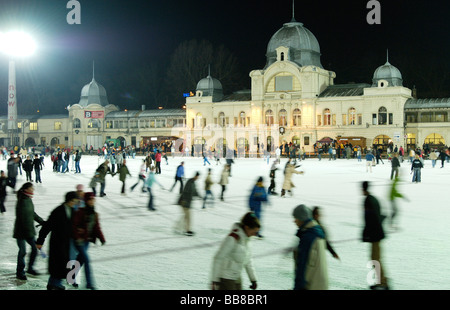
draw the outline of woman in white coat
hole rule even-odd
[[[291,163],[290,159],[289,159],[284,172],[285,175],[281,193],[281,197],[285,197],[286,190],[287,191],[292,195],[291,189],[296,186],[292,183],[292,178],[293,174],[302,174],[305,172],[294,170],[297,168]]]
[[[234,224],[231,231],[222,243],[213,260],[212,273],[211,282],[212,280],[212,289],[227,290],[242,290],[241,274],[244,267],[251,282],[250,289],[256,289],[257,283],[254,269],[252,263],[252,259],[250,249],[248,244],[250,237],[258,235],[260,227],[260,223],[253,212],[247,212],[240,222]]]

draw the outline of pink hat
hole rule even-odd
[[[76,187],[76,190],[79,191],[83,191],[84,187],[82,184],[78,184]]]

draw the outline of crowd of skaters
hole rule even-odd
[[[77,191],[67,193],[63,204],[56,208],[47,221],[39,217],[32,207],[33,185],[30,181],[26,183],[17,191],[16,220],[14,236],[19,248],[16,277],[26,281],[24,255],[26,242],[32,247],[27,273],[36,275],[33,265],[37,252],[42,246],[48,233],[62,234],[60,243],[50,241],[50,252],[48,289],[64,289],[62,282],[66,277],[68,271],[67,266],[62,268],[71,259],[82,263],[86,272],[87,288],[95,289],[89,264],[88,243],[99,239],[103,245],[106,240],[101,231],[98,215],[95,211],[96,183],[101,183],[99,198],[105,196],[105,175],[119,173],[122,185],[122,194],[125,194],[125,178],[131,175],[126,165],[126,160],[116,161],[122,152],[109,148],[105,148],[105,161],[97,168],[90,184],[92,192],[84,193],[81,185],[77,186]],[[256,274],[251,263],[251,255],[248,250],[248,243],[252,235],[261,238],[261,203],[269,203],[269,195],[275,194],[275,170],[282,170],[276,165],[280,163],[281,150],[277,155],[270,170],[270,186],[266,191],[263,177],[258,178],[249,198],[249,211],[238,223],[234,224],[213,260],[212,289],[241,289],[241,270],[245,268],[252,283],[251,289],[256,289],[257,285]],[[325,229],[320,225],[317,206],[312,210],[304,205],[299,205],[293,211],[293,218],[299,229],[297,235],[301,241],[293,250],[295,263],[295,280],[294,289],[328,289],[328,274],[324,249],[328,249],[334,258],[340,259],[326,239]],[[184,161],[177,168],[171,192],[179,181],[180,185],[178,203],[184,212],[176,228],[181,228],[180,232],[188,236],[194,236],[191,226],[191,202],[196,197],[203,199],[203,208],[205,208],[208,196],[213,204],[214,197],[211,191],[212,179],[207,177],[204,185],[205,193],[203,197],[197,189],[198,172],[184,184]],[[381,263],[380,250],[380,242],[384,237],[382,223],[385,216],[381,214],[379,203],[369,192],[369,183],[365,181],[362,185],[363,194],[367,197],[364,204],[365,224],[362,241],[371,243],[371,259]],[[141,165],[138,179],[143,181],[142,191],[149,192],[149,200],[148,209],[154,211],[152,185],[157,184],[164,189],[155,176],[161,173],[161,151],[156,148],[147,153]],[[285,178],[281,191],[282,197],[294,187],[291,174],[303,174],[297,169],[296,160],[298,153],[288,152],[284,170]],[[228,184],[231,170],[232,158],[226,158],[218,184],[222,186],[221,200]],[[396,190],[398,175],[393,166],[391,177],[393,181],[391,193],[392,210],[391,223],[396,213],[395,202],[396,198],[406,198]],[[381,271],[379,283],[370,288],[374,289],[388,289],[384,268]],[[403,161],[404,153],[393,148],[388,159],[393,163],[398,161],[399,154],[403,154],[400,161]],[[416,159],[423,164],[424,150],[415,149],[414,159],[409,158],[413,166]],[[1,191],[12,184],[2,170],[1,181]],[[29,225],[29,234],[21,235],[15,232],[21,229],[20,225]],[[308,254],[311,249],[317,250],[316,262],[309,261]],[[33,221],[37,222],[42,226],[37,242]],[[227,270],[228,261],[239,259],[233,270]],[[67,172],[67,164],[60,163],[56,172]],[[10,160],[18,167],[18,157],[11,152]],[[315,272],[305,270],[313,265],[317,267]],[[427,154],[431,160],[435,150],[431,149]],[[65,227],[52,226],[56,223],[66,223]],[[111,163],[112,157],[117,167],[117,173]],[[83,237],[75,237],[84,229]],[[72,218],[77,219],[77,223],[67,220]],[[365,151],[366,155],[372,153],[371,149]],[[54,150],[56,154],[65,150]],[[308,274],[317,275],[309,279]],[[358,149],[354,155],[358,158]],[[79,152],[81,157],[81,152],[75,151],[75,157]],[[72,280],[72,285],[79,286]],[[136,184],[129,189],[134,190]],[[440,153],[448,154],[447,150]],[[21,220],[26,217],[26,221]]]

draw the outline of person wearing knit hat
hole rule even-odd
[[[312,219],[312,213],[309,208],[302,204],[294,208],[292,213],[296,224],[299,228],[296,236],[300,239],[297,252],[296,261],[295,275],[294,290],[324,290],[328,289],[328,270],[325,250],[326,246],[325,235],[320,225]],[[314,253],[314,255],[309,254]]]

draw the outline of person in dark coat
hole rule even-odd
[[[13,238],[15,238],[19,249],[17,261],[16,278],[22,280],[27,280],[25,273],[25,266],[26,244],[27,242],[31,247],[31,252],[28,266],[27,273],[34,275],[38,275],[39,273],[33,269],[33,266],[38,252],[35,241],[36,233],[34,223],[35,221],[42,225],[44,221],[40,216],[35,213],[32,199],[34,192],[34,188],[32,182],[28,182],[23,184],[17,194],[16,217],[14,228]]]
[[[51,232],[48,268],[50,276],[48,281],[47,290],[64,290],[65,288],[62,283],[62,279],[67,279],[69,270],[67,265],[70,260],[70,248],[73,236],[72,215],[74,206],[80,202],[77,194],[74,190],[65,194],[65,202],[53,210],[45,223],[40,230],[36,248],[41,249],[48,234]]]
[[[179,222],[184,224],[185,229],[184,234],[188,236],[192,236],[195,234],[191,230],[191,204],[194,197],[200,197],[199,193],[197,192],[195,183],[199,176],[199,172],[196,172],[195,176],[187,181],[186,185],[183,190],[182,194],[180,196],[178,203],[182,208],[183,212],[183,216]]]
[[[131,177],[131,175],[126,164],[126,160],[124,158],[123,161],[119,169],[118,170],[119,174],[119,178],[122,183],[121,195],[125,196],[125,183],[127,175]],[[95,197],[95,192],[94,195]]]
[[[30,158],[30,156],[27,156],[25,161],[24,161],[22,165],[26,175],[26,181],[28,182],[33,182],[31,174],[33,169],[33,162]]]
[[[251,194],[249,198],[249,203],[250,211],[254,212],[255,215],[259,221],[260,223],[261,221],[261,210],[262,202],[267,202],[268,200],[268,196],[265,188],[263,184],[263,178],[259,177],[255,185],[252,190]],[[262,236],[259,231],[257,235],[260,239]]]
[[[17,174],[18,174],[18,164],[19,160],[13,152],[7,162],[8,187],[9,186],[16,192],[15,190]]]
[[[274,160],[274,161],[271,168],[269,176],[270,178],[270,185],[268,189],[268,194],[273,195],[278,195],[275,191],[275,171],[278,170],[277,166],[277,160]]]
[[[370,289],[388,289],[387,280],[385,276],[381,261],[380,246],[381,240],[385,238],[385,236],[382,224],[385,216],[381,214],[381,210],[380,205],[377,199],[369,193],[368,189],[369,185],[369,181],[364,181],[362,184],[363,195],[366,197],[364,201],[364,212],[365,226],[363,232],[363,242],[367,242],[371,243],[371,260],[378,263],[379,268],[376,268],[377,274],[377,284],[371,286]]]
[[[6,187],[8,184],[8,180],[6,176],[4,171],[2,170],[0,173],[0,211],[3,216],[5,211],[6,213],[6,207],[5,209],[4,203],[6,199],[7,193]]]
[[[441,168],[444,168],[444,163],[446,159],[446,155],[447,156],[445,151],[443,148],[440,152],[439,157],[441,161]]]
[[[419,155],[415,155],[415,159],[412,162],[411,169],[411,173],[413,173],[413,175],[412,182],[416,182],[417,183],[421,182],[421,169],[423,168],[423,164],[419,157]]]
[[[392,166],[391,174],[390,179],[393,180],[395,174],[395,178],[399,177],[398,176],[400,166],[400,162],[398,158],[399,154],[398,153],[394,153],[394,157],[393,157],[391,162]]]
[[[98,213],[95,210],[95,196],[93,192],[89,192],[84,194],[85,208],[79,208],[74,214],[72,224],[73,222],[73,233],[75,246],[79,254],[76,259],[80,263],[80,267],[84,265],[86,284],[86,288],[91,289],[95,289],[88,251],[88,247],[91,242],[95,244],[98,238],[103,246],[106,241],[100,226]]]
[[[38,183],[42,183],[40,175],[42,168],[43,167],[42,162],[39,158],[37,154],[36,153],[35,158],[33,161],[33,166],[35,173],[35,182]]]

